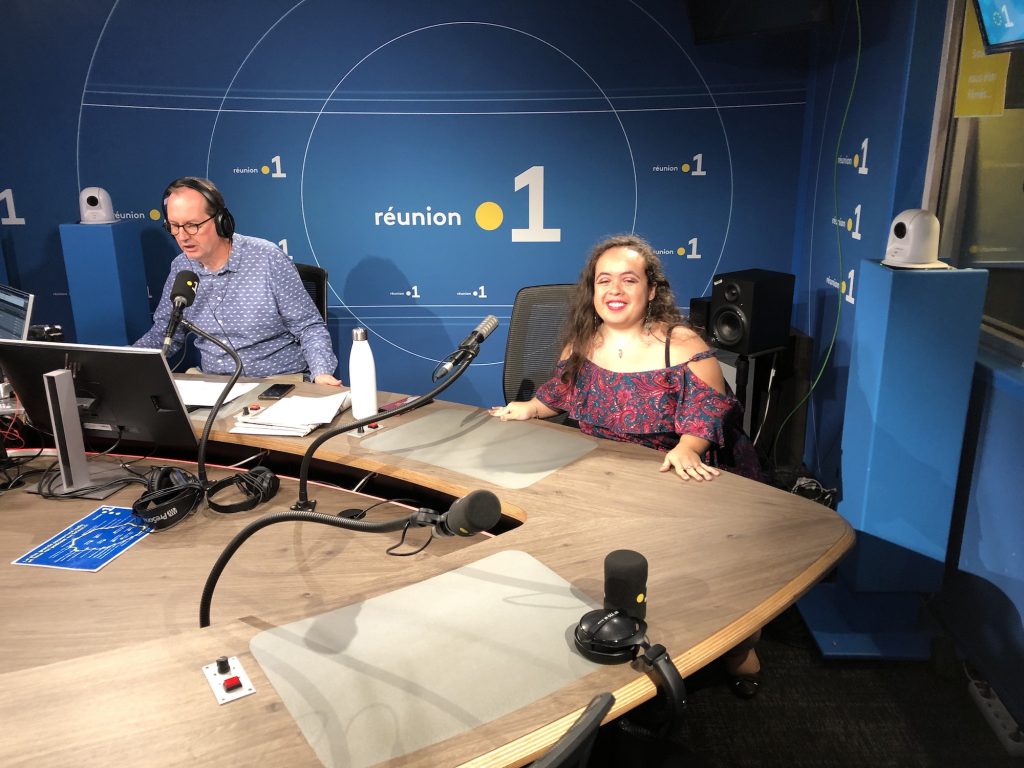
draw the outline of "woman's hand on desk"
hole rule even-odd
[[[529,420],[535,418],[546,418],[554,415],[558,412],[553,410],[535,398],[529,401],[514,401],[505,406],[497,406],[489,408],[489,413],[503,421],[514,420]]]
[[[665,472],[672,470],[683,480],[709,481],[720,474],[719,470],[704,463],[702,456],[707,450],[707,442],[690,436],[683,436],[677,446],[667,453],[659,471]],[[702,449],[699,444],[704,444]]]
[[[324,384],[334,386],[341,386],[342,382],[330,374],[318,374],[313,380],[314,383],[319,384]]]

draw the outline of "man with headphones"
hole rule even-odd
[[[288,256],[270,241],[235,233],[235,223],[220,191],[210,180],[185,176],[171,183],[163,194],[164,225],[182,251],[173,261],[154,318],[154,327],[133,345],[160,349],[172,308],[170,296],[176,275],[185,269],[194,271],[200,280],[194,303],[184,311],[185,318],[203,330],[226,341],[243,361],[243,375],[264,377],[287,374],[304,374],[315,383],[341,385],[334,375],[338,363],[326,325]],[[196,338],[203,373],[231,374],[235,366],[229,355],[206,339]],[[177,328],[168,355],[175,353],[184,343],[185,331]]]

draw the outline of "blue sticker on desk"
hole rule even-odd
[[[130,508],[107,506],[102,506],[16,560],[12,564],[28,565],[94,572],[99,570],[151,532],[151,527],[140,524]]]

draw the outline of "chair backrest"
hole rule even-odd
[[[606,692],[595,697],[576,721],[552,747],[549,751],[532,764],[532,768],[586,768],[602,721],[614,704],[615,700],[613,694]]]
[[[294,262],[302,282],[317,308],[325,321],[327,320],[327,311],[328,275],[326,270],[319,266]]]
[[[504,361],[503,392],[506,402],[531,400],[538,386],[550,379],[561,352],[561,333],[569,311],[569,302],[575,286],[570,283],[524,287],[517,293],[513,306]]]

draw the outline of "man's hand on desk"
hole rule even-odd
[[[313,380],[314,383],[335,386],[341,386],[342,382],[330,374],[318,374]]]

